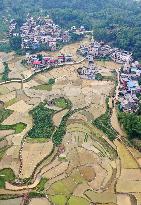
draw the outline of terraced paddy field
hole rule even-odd
[[[0,204],[17,205],[39,205],[93,205],[141,205],[141,153],[124,143],[117,128],[113,126],[113,117],[111,121],[112,105],[107,110],[107,99],[113,95],[114,85],[114,81],[110,79],[119,65],[111,62],[96,62],[104,76],[108,76],[107,80],[101,81],[80,79],[77,73],[77,69],[82,66],[87,66],[87,62],[83,61],[82,63],[74,65],[68,65],[50,70],[36,75],[27,82],[16,82],[0,85],[0,100],[3,102],[0,108]],[[18,68],[20,59],[12,54],[5,57],[8,59],[11,70],[10,76],[24,77],[30,76],[31,70],[22,66]],[[75,56],[76,52],[80,45],[80,42],[75,44],[65,46],[61,51],[72,53],[77,61],[79,56]],[[49,79],[55,79],[54,83],[50,88],[48,85]],[[82,44],[87,44],[89,39],[85,39]],[[54,56],[58,53],[50,53]],[[14,70],[14,59],[15,57],[15,68]]]

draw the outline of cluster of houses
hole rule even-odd
[[[36,55],[27,55],[26,57],[26,61],[29,66],[33,67],[35,71],[40,69],[49,67],[54,66],[66,64],[72,62],[73,62],[73,58],[72,55],[68,54],[69,55],[63,54],[61,54],[56,57],[56,58],[49,56],[44,56],[40,54],[39,55],[35,54]]]
[[[88,65],[86,68],[85,66],[81,68],[78,68],[77,71],[80,77],[83,79],[91,80],[95,80],[96,76],[96,75],[98,72],[98,70],[94,63],[88,63]]]
[[[87,55],[86,57],[87,63],[88,61],[88,66],[86,67],[84,66],[77,69],[77,71],[79,75],[82,79],[93,80],[95,80],[96,76],[97,72],[98,74],[98,69],[95,64],[94,61],[94,56]]]
[[[29,17],[27,18],[25,23],[18,29],[17,30],[18,26],[17,23],[15,20],[11,20],[9,28],[9,35],[10,37],[15,36],[21,36],[22,42],[21,46],[23,50],[24,49],[34,49],[34,50],[39,48],[43,45],[47,48],[53,51],[56,50],[57,46],[57,42],[61,42],[66,43],[70,41],[70,35],[68,30],[64,30],[54,23],[52,19],[48,16],[46,17],[39,17],[36,19],[32,17]]]
[[[78,29],[76,26],[72,26],[70,30],[70,31],[75,33],[78,34],[85,34],[86,30],[84,26],[80,26]]]
[[[84,45],[80,45],[80,47],[77,52],[83,56],[87,56],[87,58],[91,59],[96,58],[100,58],[100,57],[104,58],[106,57],[110,58],[115,62],[120,63],[122,64],[127,62],[129,63],[133,61],[132,54],[132,53],[122,50],[121,50],[117,48],[112,48],[112,47],[108,45],[103,42],[99,42],[92,40],[92,41],[88,46]]]
[[[141,93],[141,87],[139,81],[140,83],[141,75],[141,65],[137,61],[130,64],[126,62],[123,68],[120,72],[120,84],[119,89],[118,100],[120,103],[120,108],[121,108],[123,112],[137,112],[138,108],[139,108],[139,104],[140,100],[139,97]]]
[[[92,41],[90,45],[86,46],[82,44],[78,50],[78,54],[85,56],[88,62],[88,67],[78,68],[78,73],[82,79],[83,78],[93,80],[94,80],[98,71],[94,63],[94,59],[100,57],[110,57],[113,61],[124,65],[120,71],[119,74],[119,84],[118,97],[118,101],[120,105],[121,110],[124,112],[137,112],[139,107],[141,92],[141,84],[140,86],[141,78],[141,66],[138,61],[134,61],[132,55],[132,53],[124,51],[121,50],[116,48],[112,48],[108,45],[107,45],[102,42]]]

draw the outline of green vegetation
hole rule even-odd
[[[30,112],[30,113],[33,117],[34,124],[32,129],[29,131],[28,136],[32,138],[51,138],[53,131],[54,133],[55,127],[52,120],[53,115],[55,112],[54,110],[48,109],[49,108],[45,107],[46,103],[41,103],[31,111]]]
[[[1,109],[0,110],[0,130],[15,130],[15,134],[21,133],[26,127],[27,125],[24,123],[20,122],[16,124],[10,125],[2,125],[1,123],[13,113],[13,111],[3,108]]]
[[[26,142],[31,143],[44,143],[48,141],[48,139],[46,138],[28,138],[27,137]]]
[[[103,76],[99,73],[97,73],[95,77],[96,80],[101,81],[103,80]]]
[[[47,196],[43,193],[38,192],[34,191],[32,191],[29,193],[29,197],[32,198],[40,197],[44,197]]]
[[[9,75],[10,70],[8,66],[8,63],[4,62],[3,65],[4,65],[4,69],[2,77],[2,81],[8,81],[9,79],[8,75]]]
[[[2,108],[1,110],[0,108],[0,123],[1,123],[13,113],[13,111],[11,110],[6,109]]]
[[[0,51],[2,52],[6,52],[7,53],[13,50],[12,49],[10,46],[9,42],[4,42],[6,43],[0,43]]]
[[[40,85],[32,87],[32,89],[38,90],[42,90],[51,91],[52,89],[52,85],[47,84],[44,84]]]
[[[136,138],[141,139],[141,118],[140,114],[139,116],[135,113],[130,113],[118,112],[118,117],[119,121],[123,126],[129,138],[129,139],[133,139]]]
[[[14,180],[15,180],[15,175],[13,171],[14,170],[12,170],[8,168],[0,170],[0,188],[4,188],[5,186],[5,182],[8,181],[6,182],[10,182]]]
[[[82,34],[71,33],[70,35],[71,37],[71,41],[72,43],[77,41],[81,41],[84,37],[84,35]]]
[[[41,178],[40,182],[39,183],[36,187],[36,191],[40,192],[44,191],[45,183],[46,185],[47,179],[45,178]]]
[[[49,189],[48,188],[47,193],[48,195],[50,200],[56,205],[64,205],[69,203],[65,203],[66,199],[68,202],[68,200],[71,196],[73,192],[78,185],[79,184],[81,184],[86,181],[85,180],[81,175],[79,171],[76,170],[78,169],[74,169],[70,176],[67,177],[61,180],[57,181],[51,185]],[[59,196],[60,198],[60,200],[59,201]],[[62,196],[61,198],[60,195]],[[57,200],[58,198],[58,202]]]
[[[75,205],[79,204],[84,205],[89,205],[89,203],[86,199],[79,197],[73,196],[69,199],[68,204],[69,205]]]
[[[116,138],[117,134],[115,130],[113,129],[110,121],[111,115],[111,111],[108,104],[108,97],[106,101],[107,109],[105,113],[106,114],[104,114],[96,119],[96,120],[93,121],[93,125],[97,126],[96,127],[104,132],[104,134],[106,134],[110,140],[114,140]]]
[[[53,143],[57,146],[61,144],[63,139],[63,137],[66,133],[66,125],[68,118],[72,115],[72,111],[69,112],[63,117],[61,122],[58,128],[55,132],[52,137]]]
[[[53,100],[53,104],[58,107],[64,109],[68,108],[69,110],[72,106],[72,104],[69,100],[62,97],[58,98],[56,98]]]
[[[52,86],[55,84],[55,80],[56,79],[53,78],[49,79],[48,83],[36,86],[32,87],[32,89],[39,90],[44,90],[51,91],[52,90]]]
[[[48,81],[49,86],[50,85],[54,85],[55,83],[55,79],[54,78],[50,78]]]
[[[115,46],[128,50],[133,50],[135,58],[140,58],[141,48],[141,36],[140,21],[141,5],[141,1],[127,0],[82,0],[71,0],[73,1],[65,0],[60,1],[54,0],[55,1],[47,0],[39,0],[35,2],[35,0],[25,1],[24,0],[18,1],[19,0],[11,1],[3,0],[0,6],[0,11],[1,15],[0,20],[0,39],[6,38],[6,32],[8,31],[8,27],[7,22],[14,18],[17,19],[19,27],[25,19],[27,14],[29,13],[34,16],[43,15],[51,15],[57,24],[63,27],[67,27],[84,25],[86,29],[94,29],[94,35],[97,40],[103,40],[111,43]],[[17,43],[21,40],[16,38],[17,39],[12,39],[15,43],[16,44],[11,43],[11,46],[15,49],[19,49],[19,44]],[[71,38],[76,40],[76,35]],[[42,13],[40,12],[42,9]]]
[[[68,108],[69,110],[67,114],[63,117],[61,122],[58,128],[55,131],[55,127],[52,120],[53,115],[57,112],[53,110],[46,107],[45,108],[46,102],[42,103],[41,103],[35,108],[31,111],[30,112],[30,113],[33,117],[34,124],[32,129],[28,132],[28,136],[31,138],[35,138],[39,139],[39,138],[43,139],[44,138],[48,139],[52,137],[53,142],[57,147],[60,143],[61,144],[64,134],[65,136],[66,130],[66,124],[68,119],[74,112],[75,111],[71,111],[72,106],[70,101],[65,99],[66,98],[61,98],[57,99],[54,99],[58,106],[64,109]]]
[[[25,129],[27,125],[25,123],[19,122],[20,123],[9,125],[4,125],[0,124],[0,130],[15,130],[15,134],[19,134],[20,133]]]
[[[16,36],[11,38],[10,39],[10,45],[13,50],[17,51],[21,49],[21,46],[22,40],[20,36]]]
[[[5,103],[5,107],[7,107],[12,105],[18,101],[18,99],[16,98],[14,98],[10,100]]]
[[[128,113],[122,112],[119,108],[118,111],[118,119],[121,125],[127,134],[129,140],[135,147],[141,151],[141,104],[139,104],[138,111],[135,113]],[[138,96],[139,98],[141,97],[139,96]]]
[[[8,148],[8,146],[4,146],[6,147],[0,148],[0,161],[2,159],[4,155]]]
[[[54,205],[66,205],[67,201],[67,197],[63,195],[53,195],[55,196],[50,196],[51,200]]]

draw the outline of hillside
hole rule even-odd
[[[93,28],[95,37],[99,40],[103,40],[108,42],[112,42],[113,45],[129,50],[133,50],[135,58],[141,58],[140,51],[141,53],[141,32],[140,28],[141,22],[141,6],[140,2],[136,2],[132,0],[98,0],[70,0],[72,1],[66,0],[59,1],[57,0],[52,1],[50,0],[30,0],[26,1],[20,0],[13,1],[7,0],[1,0],[0,5],[0,12],[2,16],[0,20],[1,24],[0,28],[1,34],[0,38],[5,40],[7,27],[5,24],[5,17],[9,20],[12,18],[18,18],[21,23],[28,13],[35,15],[45,15],[49,14],[55,19],[56,23],[64,27],[69,27],[75,25],[79,25],[83,24],[87,29]]]

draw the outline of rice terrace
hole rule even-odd
[[[37,54],[33,54],[19,55],[14,52],[7,53],[1,52],[0,55],[1,62],[0,67],[0,170],[0,205],[107,205],[141,205],[141,153],[137,146],[137,141],[133,144],[128,138],[128,131],[124,128],[123,117],[125,107],[123,106],[123,111],[119,111],[119,107],[123,104],[122,97],[125,91],[120,95],[125,79],[123,73],[126,65],[131,63],[131,54],[120,53],[120,57],[114,56],[116,51],[106,45],[102,45],[94,40],[91,32],[83,30],[84,36],[79,41],[68,43],[58,50],[53,47],[51,51],[42,51]],[[103,49],[99,57],[96,49],[98,45]],[[136,61],[135,66],[139,71],[139,66]],[[104,58],[104,51],[109,58]]]

